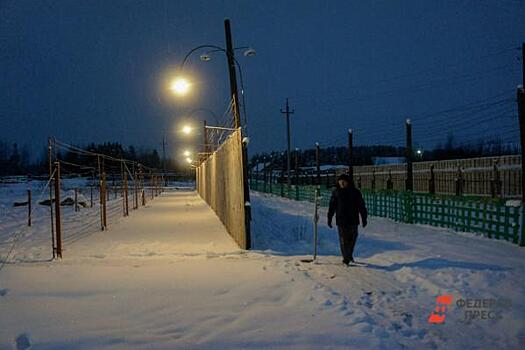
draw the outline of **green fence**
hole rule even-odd
[[[399,222],[423,224],[440,227],[449,228],[457,231],[479,233],[491,238],[504,239],[525,247],[525,223],[524,206],[506,206],[504,201],[481,197],[453,196],[406,192],[390,191],[379,191],[363,190],[362,193],[370,215],[389,218]],[[269,193],[296,200],[314,202],[315,186],[290,186],[290,188],[285,184],[274,183],[270,184],[260,181],[250,180],[250,186],[252,190]],[[321,187],[321,206],[327,207],[331,194],[331,189]]]

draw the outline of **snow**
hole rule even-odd
[[[518,349],[525,339],[525,284],[521,275],[525,267],[525,250],[512,244],[434,227],[397,223],[381,218],[370,218],[368,227],[361,229],[355,256],[369,266],[348,268],[341,266],[336,232],[326,227],[326,212],[321,209],[318,258],[313,264],[299,262],[312,253],[312,228],[313,205],[251,192],[253,251],[242,251],[237,247],[213,212],[190,187],[175,190],[168,191],[127,217],[113,221],[106,232],[94,230],[84,237],[65,245],[64,260],[45,262],[48,234],[44,224],[34,226],[15,248],[12,257],[0,272],[0,349],[22,349],[32,345],[35,349],[208,349],[314,349],[495,348]],[[451,294],[455,298],[510,298],[512,306],[501,311],[502,320],[465,320],[463,311],[452,304],[444,324],[429,324],[427,320],[435,305],[436,295]],[[91,220],[87,209],[65,214],[80,227]],[[29,253],[27,249],[38,249],[39,259]],[[0,256],[5,257],[4,246],[0,244]],[[0,231],[0,238],[9,236]]]

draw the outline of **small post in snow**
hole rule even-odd
[[[28,200],[28,225],[30,228],[31,224],[31,216],[32,208],[31,189],[29,189],[27,190]]]

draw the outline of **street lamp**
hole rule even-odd
[[[182,132],[187,135],[191,134],[191,133],[193,129],[191,126],[186,125],[182,128]]]
[[[187,150],[184,152],[184,156],[189,157],[191,153],[191,152]]]
[[[244,50],[242,54],[246,57],[252,57],[256,56],[256,50],[248,46],[233,48],[231,52],[224,48],[216,45],[204,44],[206,45],[200,45],[194,48],[187,53],[183,59],[179,68],[180,72],[183,72],[184,66],[189,57],[196,51],[204,49],[211,49],[206,51],[199,56],[201,60],[206,62],[212,60],[212,52],[223,52],[226,54],[227,58],[232,60],[236,67],[239,72],[239,76],[241,87],[242,105],[245,123],[247,119],[246,112],[246,105],[245,101],[244,90],[243,75],[241,66],[233,54],[233,50]],[[235,100],[239,97],[235,96],[231,97]],[[240,127],[240,119],[238,123]],[[238,110],[233,113],[238,112]]]
[[[189,90],[191,85],[187,79],[180,77],[171,82],[170,89],[174,92],[179,95],[183,95],[187,94]]]

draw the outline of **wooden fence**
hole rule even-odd
[[[517,155],[510,156],[490,157],[427,162],[417,162],[413,163],[414,192],[442,194],[454,194],[511,198],[521,198],[521,156]],[[379,190],[388,189],[402,191],[406,189],[406,164],[392,164],[390,165],[364,166],[354,166],[354,179],[357,187],[362,189]]]

